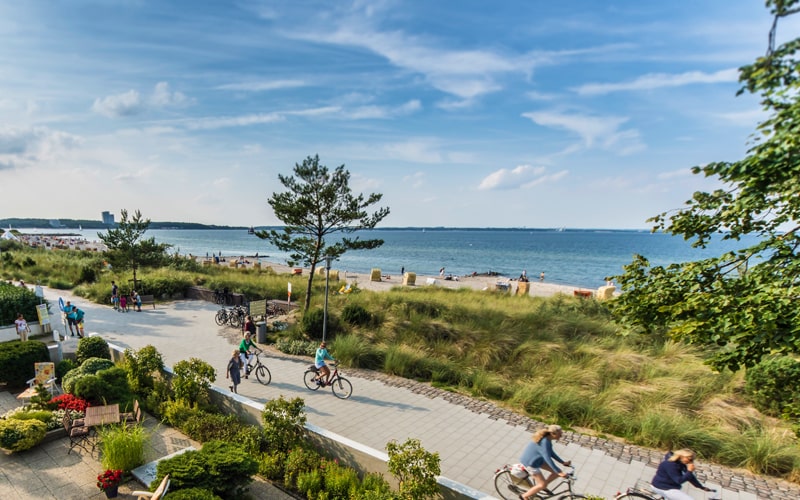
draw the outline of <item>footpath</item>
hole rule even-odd
[[[239,394],[261,403],[279,397],[305,399],[308,422],[383,452],[388,441],[418,438],[426,450],[440,453],[442,475],[485,493],[487,498],[496,497],[492,474],[504,464],[515,463],[534,430],[542,424],[489,403],[433,388],[428,385],[364,370],[342,368],[341,373],[353,383],[353,396],[347,400],[339,400],[327,388],[312,392],[303,385],[303,373],[312,360],[282,354],[266,350],[267,356],[262,358],[272,372],[272,382],[265,387],[252,377],[241,382]],[[86,312],[86,333],[99,333],[110,342],[135,350],[151,344],[160,351],[168,365],[193,357],[206,361],[217,369],[217,386],[227,390],[228,384],[224,376],[227,360],[240,339],[239,330],[215,325],[214,315],[220,306],[203,301],[183,300],[157,304],[154,311],[150,306],[139,312],[120,313],[107,306],[90,303],[66,291],[44,288],[53,312],[58,310],[58,297],[71,301]],[[576,492],[610,499],[642,479],[650,481],[663,452],[565,431],[564,437],[554,445],[560,456],[573,462],[577,474]],[[698,476],[711,487],[721,489],[724,500],[800,499],[800,485],[700,462]],[[703,492],[688,485],[684,490],[697,500],[706,498]],[[67,337],[63,349],[74,350],[77,338]],[[65,326],[55,326],[61,332]]]

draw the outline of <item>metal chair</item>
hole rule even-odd
[[[72,421],[69,415],[69,412],[65,412],[62,422],[64,429],[65,429],[70,440],[70,446],[68,452],[69,455],[74,447],[79,447],[88,453],[92,453],[87,447],[90,443],[91,432],[90,429],[82,425],[78,425]],[[95,446],[92,445],[92,452]]]

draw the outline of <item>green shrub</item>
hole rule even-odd
[[[26,420],[8,419],[6,420],[0,420],[0,448],[16,452],[27,450],[38,444],[45,438],[47,425],[38,420]]]
[[[289,354],[295,355],[314,356],[319,344],[318,342],[307,341],[303,340],[282,338],[276,342],[275,347],[280,351]]]
[[[193,487],[174,491],[171,486],[169,493],[169,500],[223,500],[222,498],[214,494],[211,490]]]
[[[49,352],[46,345],[40,341],[32,340],[25,342],[15,340],[0,344],[0,382],[5,382],[9,388],[14,389],[25,387],[28,380],[34,377],[34,363],[50,361]]]
[[[765,413],[774,416],[785,414],[788,418],[796,419],[800,418],[800,413],[796,413],[800,408],[800,390],[797,385],[797,381],[800,380],[800,361],[788,356],[766,358],[756,365],[747,369],[745,376],[745,390],[756,408]]]
[[[187,420],[196,415],[206,413],[183,400],[171,401],[164,401],[160,406],[159,411],[162,416],[162,421],[174,427],[182,429]]]
[[[124,424],[103,427],[99,433],[101,454],[102,458],[101,463],[104,469],[118,469],[127,472],[145,463],[144,448],[147,437],[145,430],[139,425],[129,427]]]
[[[292,449],[287,456],[283,481],[286,486],[290,488],[297,488],[297,480],[300,474],[317,469],[322,460],[321,455],[307,444],[303,444]]]
[[[40,303],[34,292],[26,287],[18,287],[0,280],[0,325],[12,325],[17,317],[17,313],[22,313],[26,319],[37,318],[36,306]],[[10,255],[10,254],[4,252],[3,256]]]
[[[255,460],[248,455],[236,444],[219,441],[211,441],[204,444],[202,449],[198,451],[188,451],[172,458],[163,460],[158,463],[156,479],[151,483],[151,489],[158,485],[166,474],[170,475],[171,488],[178,490],[191,487],[196,487],[209,490],[224,498],[241,498],[245,488],[252,480],[252,476],[257,472],[258,466]]]
[[[137,351],[130,349],[125,349],[125,360],[124,367],[128,373],[130,383],[132,390],[138,393],[145,394],[154,388],[154,379],[160,377],[164,366],[163,357],[154,346],[148,345]]]
[[[111,356],[107,341],[99,336],[95,336],[91,337],[85,337],[79,340],[76,352],[76,358],[78,363],[82,363],[88,359],[93,357],[107,359],[111,360]]]
[[[395,497],[389,484],[381,474],[377,473],[367,473],[364,477],[357,491],[351,496],[355,500],[388,500]]]
[[[53,412],[46,410],[28,410],[15,413],[10,417],[17,420],[37,420],[43,423],[48,424],[53,418]]]
[[[59,381],[63,381],[64,375],[78,366],[73,360],[69,359],[65,359],[60,362],[56,364],[55,372],[56,376]]]
[[[287,453],[279,451],[274,452],[264,453],[260,456],[258,474],[272,481],[277,481],[282,479],[284,475]]]
[[[97,279],[97,272],[95,268],[89,265],[86,265],[81,268],[80,273],[78,280],[78,283],[94,283]]]
[[[308,471],[304,471],[298,474],[296,482],[296,490],[302,493],[307,498],[317,498],[318,494],[323,490],[323,475],[319,469],[315,469]]]
[[[386,444],[389,457],[388,466],[389,471],[396,477],[400,486],[400,497],[404,499],[413,500],[431,498],[438,496],[438,485],[436,477],[441,473],[439,454],[428,452],[422,447],[420,441],[409,437],[402,445],[394,441]]]
[[[174,375],[172,383],[175,399],[179,400],[183,400],[193,405],[199,405],[201,408],[208,405],[209,399],[208,392],[212,383],[216,378],[216,372],[213,367],[206,362],[196,358],[191,358],[188,360],[183,360],[176,363],[173,369]]]
[[[349,467],[342,466],[334,461],[327,460],[322,463],[325,488],[329,498],[349,500],[351,491],[357,491],[360,485],[360,481],[355,470]]]
[[[110,359],[96,358],[89,358],[82,363],[79,367],[69,371],[62,377],[62,387],[66,393],[74,394],[76,384],[78,380],[86,376],[95,374],[100,371],[114,367],[114,363]]]
[[[342,309],[341,316],[342,320],[354,326],[368,326],[373,322],[373,317],[371,313],[361,305],[349,303]]]
[[[370,369],[380,369],[384,363],[384,359],[383,352],[374,346],[366,339],[354,334],[337,336],[335,344],[332,348],[337,360],[341,361],[346,366]]]
[[[277,399],[273,399],[265,403],[262,415],[264,435],[268,449],[274,452],[278,451],[287,452],[293,447],[302,442],[305,435],[305,429],[306,417],[304,413],[304,402],[302,398],[295,398],[287,401],[282,395]]]
[[[75,378],[73,395],[74,395],[95,403],[113,403],[122,401],[129,397],[130,391],[127,379],[127,375],[123,369],[117,366],[100,371],[95,374],[87,374]]]
[[[322,339],[324,316],[324,310],[320,308],[316,308],[308,311],[303,316],[301,322],[301,329],[305,334],[314,339]],[[327,321],[326,340],[332,340],[341,329],[338,319],[329,309]]]

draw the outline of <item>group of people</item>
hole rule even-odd
[[[232,380],[229,388],[233,393],[237,393],[237,387],[241,382],[242,374],[245,379],[249,378],[249,374],[250,366],[249,362],[252,355],[250,348],[260,350],[253,341],[252,338],[256,331],[256,327],[251,315],[246,315],[242,330],[243,336],[237,349],[232,350],[231,357],[228,362],[226,369],[226,379]],[[316,351],[315,358],[315,366],[319,371],[318,383],[323,386],[330,384],[330,368],[326,365],[326,360],[335,361],[326,348],[326,344],[323,340]]]
[[[72,337],[76,335],[80,338],[84,338],[84,319],[85,315],[84,311],[80,309],[76,306],[72,305],[70,301],[67,301],[63,307],[62,311],[66,316],[68,327]]]
[[[140,295],[136,290],[132,290],[129,295],[122,293],[120,293],[119,288],[114,281],[112,281],[111,296],[112,307],[119,312],[129,312],[129,310],[136,310],[137,312],[141,312],[141,307],[142,303]]]
[[[560,458],[553,449],[553,441],[559,440],[563,435],[563,429],[558,425],[550,425],[533,433],[532,440],[526,446],[519,460],[534,479],[535,483],[531,488],[519,496],[520,500],[534,499],[538,493],[543,491],[549,494],[548,486],[556,477],[566,477],[567,474],[558,467],[555,462],[570,467],[571,463]],[[685,493],[681,489],[684,483],[689,482],[694,486],[705,491],[714,491],[699,482],[694,473],[695,467],[694,463],[695,453],[687,448],[668,452],[658,467],[655,475],[651,481],[652,490],[667,500],[692,500],[692,497]],[[549,473],[545,479],[542,469]]]

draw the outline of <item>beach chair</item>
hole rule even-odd
[[[27,381],[29,387],[16,397],[21,400],[28,399],[36,395],[36,386],[41,385],[48,389],[52,397],[58,392],[61,392],[56,383],[55,367],[55,363],[51,362],[34,363],[34,370],[35,374],[33,378]]]
[[[133,491],[132,495],[137,497],[137,500],[159,500],[163,498],[166,494],[170,485],[169,474],[164,476],[164,477],[156,490],[152,492],[146,491]]]

